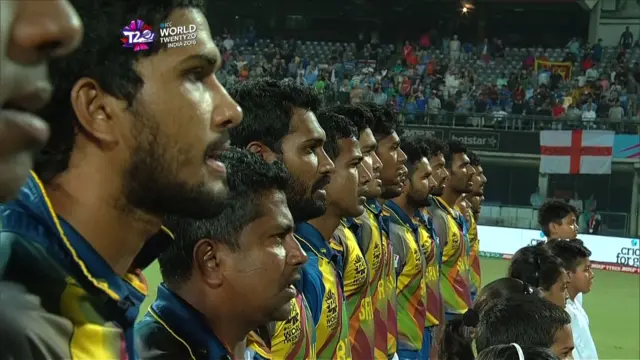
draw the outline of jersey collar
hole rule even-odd
[[[208,359],[212,360],[233,359],[232,353],[228,349],[213,332],[205,319],[204,315],[168,288],[162,283],[158,288],[156,301],[152,305],[150,310],[161,320],[166,328],[187,345],[191,353],[199,352],[200,354],[205,353]]]

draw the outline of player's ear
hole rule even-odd
[[[221,286],[223,282],[223,258],[225,257],[222,251],[224,247],[220,244],[209,239],[202,239],[196,245],[193,254],[193,266],[192,271],[197,273],[202,278],[204,283],[213,288],[217,288]]]
[[[260,142],[255,141],[248,144],[246,148],[249,151],[259,156],[269,163],[278,160],[277,154],[272,151],[269,147],[264,144]]]

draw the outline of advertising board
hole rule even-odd
[[[595,268],[632,273],[640,273],[640,241],[635,239],[584,234],[578,236],[592,252],[591,260]],[[525,246],[536,244],[545,240],[544,234],[537,230],[488,226],[478,225],[478,233],[482,255],[489,257],[509,258],[519,249]]]

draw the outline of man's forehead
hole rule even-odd
[[[354,157],[361,156],[360,144],[358,140],[352,137],[350,138],[343,138],[338,140],[338,144],[340,151],[339,157],[343,155],[350,159]]]
[[[293,113],[290,124],[290,134],[299,134],[304,135],[305,138],[318,138],[325,139],[326,136],[324,131],[320,125],[313,111],[302,109],[296,108]]]

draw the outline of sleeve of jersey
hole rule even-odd
[[[325,290],[318,262],[318,258],[315,254],[308,252],[309,257],[307,263],[303,266],[302,273],[302,283],[301,290],[307,301],[313,318],[314,324],[317,326],[320,320]]]

